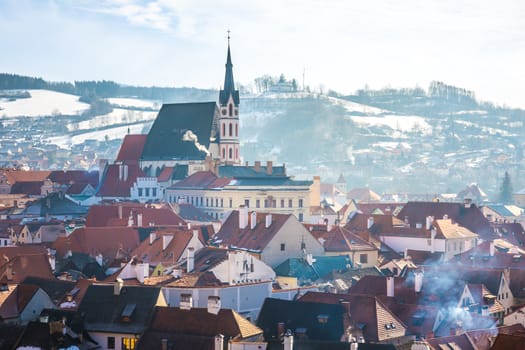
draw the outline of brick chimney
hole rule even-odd
[[[272,161],[267,161],[267,167],[266,171],[267,175],[272,175],[273,171],[273,165]]]

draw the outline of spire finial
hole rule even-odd
[[[228,28],[227,32],[228,46],[230,45],[230,32],[231,32]]]

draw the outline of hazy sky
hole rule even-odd
[[[243,84],[251,84],[254,78],[265,74],[278,75],[282,73],[301,82],[304,70],[306,84],[316,89],[319,85],[344,93],[351,93],[367,84],[372,88],[420,86],[426,88],[432,79],[475,91],[479,99],[525,108],[525,0],[340,0],[230,0],[155,0],[0,0],[0,71],[41,77],[54,81],[95,80],[106,79],[128,84],[168,86],[192,86],[204,88],[219,88],[223,80],[227,40],[226,31],[230,28],[235,80]]]

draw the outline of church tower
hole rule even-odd
[[[223,88],[219,94],[219,108],[220,112],[219,121],[219,156],[221,164],[241,164],[239,141],[239,91],[235,89],[230,49],[230,37],[228,32],[228,45],[225,78]]]

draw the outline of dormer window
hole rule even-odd
[[[121,321],[123,322],[127,322],[127,323],[131,322],[132,318],[132,316],[136,308],[136,304],[127,304],[123,310],[121,314]]]
[[[327,323],[329,319],[329,315],[325,314],[319,314],[317,317],[318,323],[322,324],[326,324]]]

